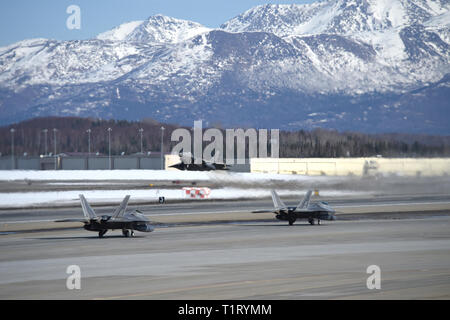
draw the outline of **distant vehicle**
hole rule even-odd
[[[195,159],[190,152],[186,153],[179,153],[180,163],[175,164],[168,167],[179,169],[177,170],[194,171],[203,171],[224,170],[229,170],[229,167],[225,164],[222,163],[208,162],[202,159],[200,164],[195,164]]]
[[[58,220],[54,222],[84,222],[84,229],[91,231],[98,232],[98,235],[101,239],[108,230],[122,229],[122,233],[125,237],[134,236],[134,230],[145,232],[152,232],[155,228],[149,224],[150,222],[140,211],[136,210],[133,212],[125,213],[126,208],[130,197],[130,195],[126,195],[119,207],[114,211],[112,215],[103,215],[100,217],[97,216],[83,195],[79,195],[85,219],[70,219]]]
[[[321,224],[321,220],[336,220],[335,213],[337,212],[326,202],[309,203],[312,194],[312,190],[309,190],[302,201],[295,207],[289,207],[284,204],[275,190],[271,190],[272,199],[274,204],[275,211],[261,210],[257,211],[253,211],[253,213],[273,212],[278,220],[288,221],[289,225],[293,225],[297,219],[306,219],[312,225],[314,225],[316,220],[319,225]]]

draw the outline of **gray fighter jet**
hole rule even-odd
[[[223,163],[210,162],[204,161],[206,160],[201,159],[201,163],[197,164],[195,163],[195,159],[190,152],[184,153],[179,152],[180,162],[168,167],[174,168],[185,171],[206,171],[225,170],[229,170],[229,166]]]
[[[85,230],[97,232],[100,238],[109,230],[121,229],[123,234],[125,237],[134,236],[134,230],[145,232],[152,232],[155,228],[149,224],[150,222],[140,211],[136,210],[133,212],[124,213],[126,209],[130,196],[126,195],[119,207],[114,211],[112,215],[104,215],[98,217],[83,195],[79,195],[85,219],[70,219],[58,220],[54,222],[83,222]]]
[[[274,212],[278,220],[288,221],[291,226],[298,219],[307,219],[310,224],[315,225],[315,219],[320,226],[322,220],[336,220],[335,213],[337,212],[332,208],[331,208],[327,202],[310,203],[310,201],[312,190],[309,190],[303,200],[295,207],[290,207],[284,204],[275,190],[271,190],[272,199],[275,207],[275,211],[262,210],[258,211],[253,211],[253,213]]]

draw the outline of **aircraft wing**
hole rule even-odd
[[[276,213],[275,211],[271,210],[258,210],[254,211],[251,211],[251,213]]]
[[[55,222],[79,222],[88,223],[89,221],[85,219],[63,219],[54,221]]]
[[[305,209],[296,209],[295,212],[298,213],[305,213],[316,212],[319,210]]]
[[[147,217],[146,217],[138,210],[136,210],[136,211],[124,214],[123,216],[118,218],[113,221],[117,222],[147,222],[149,221]]]
[[[315,203],[309,206],[310,207],[297,209],[296,208],[295,212],[300,213],[316,212],[319,211],[336,212],[335,211],[331,206],[327,205],[320,203]]]

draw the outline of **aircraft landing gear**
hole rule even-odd
[[[291,219],[288,221],[290,226],[291,226],[295,223],[295,219]]]
[[[99,235],[98,233],[99,238],[102,238],[107,231],[108,230],[103,230],[99,231]]]
[[[309,218],[311,219],[308,219],[308,222],[312,225],[316,224],[315,223],[313,218]]]
[[[322,220],[318,219],[318,225],[321,225],[321,221]]]
[[[125,237],[134,237],[134,232],[133,230],[124,229],[123,228],[122,233]]]

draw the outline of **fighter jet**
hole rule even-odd
[[[57,222],[84,222],[84,229],[91,231],[98,232],[98,235],[101,239],[108,230],[122,229],[122,233],[125,237],[134,236],[134,230],[145,232],[151,232],[155,229],[150,224],[150,222],[140,211],[136,210],[132,212],[125,213],[126,208],[130,197],[130,195],[126,195],[119,207],[114,211],[112,215],[103,215],[98,218],[94,211],[85,198],[81,193],[79,196],[85,219],[67,219],[54,221]]]
[[[331,208],[327,202],[310,203],[310,201],[312,190],[309,190],[303,200],[295,207],[289,207],[284,204],[275,190],[271,190],[271,194],[275,209],[274,211],[263,210],[257,211],[253,211],[253,213],[274,212],[278,220],[287,221],[292,226],[297,219],[307,219],[310,224],[315,225],[315,219],[320,226],[322,220],[336,220],[335,213],[337,212],[332,208]]]
[[[177,170],[192,171],[202,171],[223,170],[229,170],[229,168],[226,164],[213,162],[208,162],[202,159],[200,164],[195,164],[195,159],[190,152],[186,153],[179,153],[180,163],[175,164],[168,167],[179,169]]]

